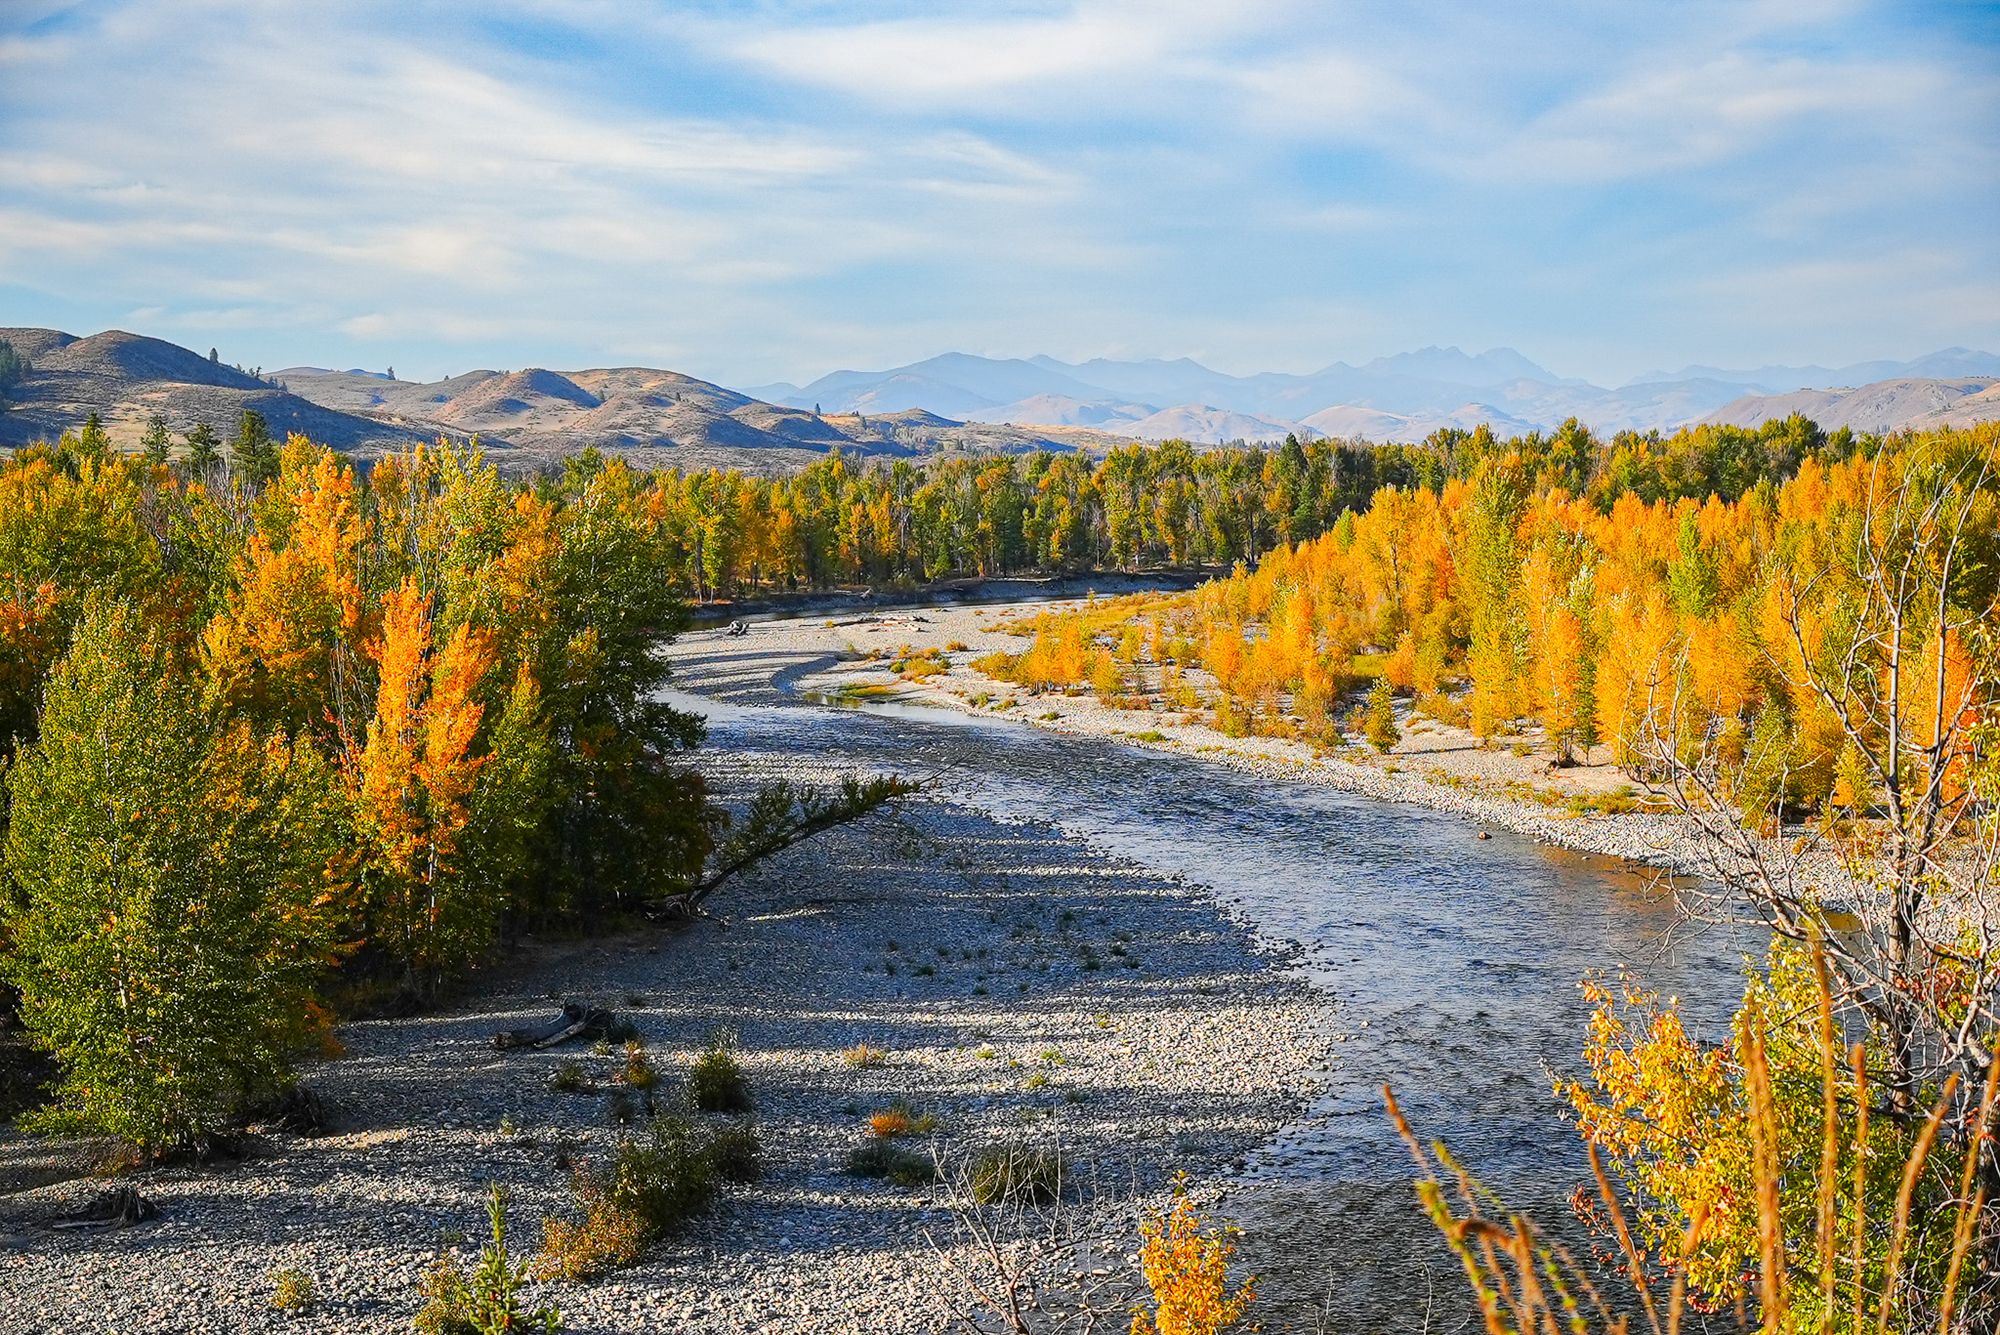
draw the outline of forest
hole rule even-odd
[[[1559,766],[1592,749],[1627,770],[1708,878],[1674,893],[1693,923],[1756,922],[1770,934],[1726,1037],[1703,1041],[1675,1001],[1618,976],[1587,979],[1586,1075],[1554,1078],[1599,1171],[1579,1205],[1622,1259],[1649,1318],[1758,1301],[1766,1329],[1948,1328],[1994,1302],[1991,1122],[2000,1075],[1995,871],[2000,851],[2000,428],[1982,425],[1804,451],[1725,495],[1607,485],[1611,461],[1566,478],[1529,449],[1491,453],[1438,487],[1386,485],[1323,531],[1187,593],[1098,601],[1025,619],[1030,645],[974,665],[1033,690],[1092,691],[1117,708],[1191,710],[1226,735],[1295,738],[1336,757],[1365,741],[1386,752],[1412,712],[1468,729],[1480,746],[1533,737]],[[1424,1146],[1404,1127],[1427,1183],[1425,1202],[1478,1286],[1490,1330],[1541,1328],[1588,1298],[1571,1259],[1471,1187],[1464,1167]]]
[[[711,471],[661,476],[663,503],[678,533],[685,586],[701,599],[844,584],[918,584],[943,577],[1166,566],[1228,566],[1325,533],[1347,512],[1365,510],[1379,488],[1439,490],[1511,455],[1529,485],[1563,490],[1601,509],[1628,493],[1648,502],[1737,498],[1765,480],[1783,480],[1807,457],[1833,461],[1865,448],[1865,439],[1794,417],[1757,429],[1696,426],[1670,435],[1625,433],[1603,443],[1573,420],[1555,433],[1500,440],[1488,429],[1438,431],[1422,446],[1287,441],[1277,448],[1198,450],[1184,441],[1122,447],[1095,461],[1081,454],[1049,454],[861,465],[837,452],[786,478],[761,478]]]
[[[0,718],[6,781],[4,970],[29,1035],[58,1062],[54,1098],[27,1119],[42,1128],[110,1133],[151,1155],[194,1144],[288,1083],[295,1054],[328,1043],[336,1010],[420,1003],[484,960],[504,931],[595,928],[690,906],[713,887],[712,851],[725,871],[900,791],[892,782],[764,795],[734,830],[686,755],[701,740],[699,721],[658,702],[667,671],[656,650],[684,621],[683,592],[658,574],[680,557],[658,483],[598,459],[528,486],[507,483],[475,453],[442,446],[379,461],[367,474],[297,436],[280,447],[248,413],[225,459],[115,456],[94,429],[19,452],[0,469]]]

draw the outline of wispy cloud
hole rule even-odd
[[[1473,9],[1436,0],[1325,6],[1305,0],[1055,0],[933,9],[905,3],[637,7],[611,0],[499,0],[476,12],[363,0],[276,7],[243,0],[18,0],[0,11],[0,290],[31,307],[6,317],[89,325],[139,317],[198,341],[258,340],[231,358],[346,360],[381,352],[405,368],[673,354],[686,369],[743,380],[806,376],[834,362],[890,362],[950,348],[1067,355],[1201,351],[1226,363],[1309,367],[1414,342],[1489,341],[1575,348],[1603,375],[1653,362],[1705,360],[1755,274],[1816,274],[1757,289],[1761,301],[1803,301],[1815,282],[1872,319],[1844,330],[1846,360],[1916,343],[2000,340],[2000,308],[1954,297],[2000,286],[2000,259],[1978,238],[2000,197],[2000,78],[1990,46],[1866,0],[1689,0],[1673,20],[1574,1]],[[1792,356],[1783,321],[1758,314],[1764,361]],[[1932,270],[1855,265],[1866,254],[1931,258]]]

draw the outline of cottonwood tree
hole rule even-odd
[[[338,882],[342,824],[330,769],[312,748],[210,717],[183,673],[128,603],[99,600],[79,625],[68,655],[49,680],[38,739],[22,751],[6,782],[11,808],[5,850],[13,903],[7,973],[20,992],[22,1021],[62,1064],[55,1101],[31,1119],[37,1127],[112,1133],[148,1153],[163,1152],[223,1129],[243,1103],[287,1079],[287,1058],[308,1030],[310,985],[327,962],[334,928],[330,888]]]

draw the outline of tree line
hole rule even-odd
[[[1634,1284],[1706,1312],[1758,1301],[1765,1330],[1989,1330],[2000,1305],[2000,1170],[1992,1139],[2000,1071],[2000,555],[2000,423],[1813,450],[1725,496],[1574,491],[1525,450],[1497,452],[1439,487],[1386,486],[1323,533],[1185,594],[1112,600],[1035,618],[1028,649],[981,665],[1026,685],[1094,688],[1113,702],[1206,711],[1220,728],[1346,746],[1357,731],[1393,745],[1390,693],[1483,739],[1539,734],[1560,761],[1600,744],[1664,805],[1707,879],[1675,890],[1696,922],[1754,920],[1770,933],[1727,1034],[1699,1035],[1676,1003],[1624,978],[1589,979],[1584,1073],[1554,1082],[1601,1169],[1599,1198],[1581,1202]],[[1548,1265],[1536,1282],[1568,1283],[1547,1244],[1521,1232],[1465,1262],[1476,1283]],[[1490,1206],[1468,1190],[1463,1201],[1425,1198],[1449,1237]],[[1515,1329],[1490,1305],[1489,1329]],[[1348,706],[1372,682],[1367,708]]]
[[[1115,568],[1227,566],[1326,533],[1347,512],[1364,510],[1382,487],[1437,490],[1511,454],[1539,485],[1558,486],[1602,509],[1626,493],[1649,500],[1738,496],[1761,481],[1787,477],[1804,458],[1845,458],[1863,444],[1846,430],[1827,434],[1798,416],[1761,428],[1695,427],[1671,435],[1624,433],[1602,442],[1573,420],[1552,433],[1501,440],[1488,429],[1441,430],[1420,445],[1376,445],[1289,438],[1280,446],[1201,451],[1184,441],[1119,447],[1098,461],[1074,452],[869,463],[834,453],[787,477],[765,478],[715,470],[663,475],[660,483],[683,546],[682,577],[695,596],[707,598],[848,584],[922,583],[953,575],[986,576]]]
[[[287,1081],[291,1058],[331,1024],[326,990],[425,997],[479,963],[505,930],[592,923],[691,904],[713,884],[708,855],[719,850],[724,871],[894,795],[890,782],[766,794],[732,831],[687,755],[702,735],[699,721],[660,702],[667,672],[658,648],[684,621],[676,527],[666,522],[658,482],[598,458],[528,484],[506,482],[477,452],[442,445],[381,459],[366,474],[299,436],[279,447],[249,424],[233,459],[268,459],[267,481],[229,468],[110,453],[97,429],[22,450],[0,467],[0,753],[6,792],[0,962],[31,1036],[59,1060],[59,1086],[34,1125],[111,1132],[151,1151],[188,1143]]]

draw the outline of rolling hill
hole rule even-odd
[[[0,339],[30,359],[34,369],[15,392],[15,405],[0,415],[0,446],[19,446],[78,427],[93,410],[100,415],[115,444],[135,444],[153,413],[164,417],[170,430],[182,434],[204,421],[227,436],[246,407],[262,414],[275,433],[301,432],[344,451],[367,453],[399,448],[437,435],[332,409],[171,343],[114,329],[84,338],[49,329],[0,328]]]
[[[1708,415],[1704,421],[1754,427],[1798,412],[1830,430],[1846,426],[1858,432],[1879,434],[1906,427],[1962,426],[2000,419],[2000,379],[1981,377],[1938,379],[1904,377],[1847,388],[1798,390],[1781,394],[1744,396]]]
[[[1338,362],[1312,374],[1227,375],[1188,359],[1067,363],[1052,358],[996,359],[953,353],[882,372],[839,371],[802,386],[763,386],[770,399],[656,367],[478,370],[433,382],[401,381],[379,372],[299,366],[258,377],[163,340],[116,330],[81,338],[55,329],[16,327],[0,336],[34,364],[0,421],[0,448],[57,436],[98,412],[116,444],[131,448],[156,412],[178,436],[204,421],[226,437],[246,407],[260,412],[278,435],[296,431],[363,458],[437,438],[479,439],[502,468],[522,473],[589,446],[620,454],[640,466],[735,467],[764,474],[792,470],[837,448],[863,456],[900,457],[1054,449],[1099,452],[1125,441],[1179,438],[1205,444],[1315,437],[1415,442],[1442,428],[1487,425],[1502,436],[1549,429],[1574,416],[1601,433],[1709,422],[1748,425],[1803,412],[1826,426],[1871,431],[2000,420],[2000,356],[1954,347],[1903,363],[1865,362],[1845,370],[1893,372],[1878,379],[1790,385],[1818,368],[1762,367],[1748,373],[1701,366],[1608,389],[1554,375],[1509,348],[1471,355],[1457,348],[1426,348],[1353,366]]]
[[[178,437],[204,421],[227,439],[245,408],[260,412],[278,436],[294,431],[364,458],[438,438],[479,439],[497,464],[511,471],[527,471],[589,446],[626,456],[640,466],[737,467],[760,472],[787,471],[837,448],[858,454],[898,457],[938,453],[1103,448],[1117,439],[1074,428],[1047,431],[960,421],[905,407],[891,413],[833,417],[771,403],[669,370],[638,367],[595,368],[564,373],[536,367],[510,371],[479,370],[431,383],[405,382],[374,372],[299,366],[257,377],[166,341],[114,330],[82,338],[50,328],[0,328],[0,338],[32,361],[33,370],[15,391],[15,404],[0,416],[0,447],[19,446],[79,427],[91,412],[99,414],[115,445],[135,447],[150,415],[159,414]]]

